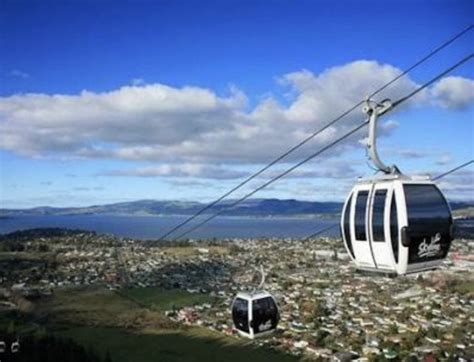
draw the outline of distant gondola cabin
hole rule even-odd
[[[272,295],[263,291],[260,291],[252,293],[238,293],[232,304],[232,316],[235,328],[243,336],[250,338],[254,338],[260,336],[267,335],[276,329],[279,319],[279,313],[276,301]]]

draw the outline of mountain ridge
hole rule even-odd
[[[0,209],[0,216],[53,215],[73,215],[96,214],[130,214],[135,215],[139,214],[148,215],[191,215],[198,211],[208,204],[194,201],[170,201],[150,200],[141,200],[100,205],[94,205],[83,207],[59,207],[43,206],[26,209]],[[222,202],[206,210],[205,214],[210,214],[221,211],[222,215],[234,216],[288,215],[303,214],[329,214],[338,213],[343,204],[339,202],[323,202],[301,201],[293,199],[252,199],[246,200],[235,207],[225,210],[225,209],[236,200],[229,199]]]
[[[133,201],[81,207],[59,207],[43,206],[26,209],[0,209],[0,217],[44,215],[82,215],[95,214],[146,215],[192,215],[208,204],[194,201],[169,201],[145,199]],[[211,214],[218,212],[226,216],[268,216],[313,215],[321,214],[326,215],[331,215],[339,214],[343,203],[332,201],[321,202],[315,201],[305,201],[293,199],[281,199],[272,198],[268,199],[249,199],[228,210],[224,209],[236,200],[225,200],[205,211],[204,214]],[[462,209],[474,206],[474,202],[452,202],[450,207],[454,210]]]

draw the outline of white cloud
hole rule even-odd
[[[130,145],[155,145],[163,147],[183,142],[194,135],[200,135],[212,131],[227,129],[233,125],[224,119],[244,103],[245,99],[240,92],[233,90],[228,98],[219,97],[209,90],[195,87],[172,88],[164,85],[157,84],[139,87],[125,86],[115,91],[104,93],[96,93],[85,91],[76,96],[64,95],[23,94],[0,98],[0,114],[2,134],[0,140],[0,147],[25,154],[34,155],[61,152],[59,153],[81,154],[85,149],[93,150],[99,145],[110,145],[113,150],[117,151]]]
[[[400,70],[390,65],[362,60],[331,68],[318,75],[306,70],[285,75],[279,81],[286,87],[283,91],[291,90],[291,98],[288,104],[283,104],[270,97],[263,99],[253,108],[249,109],[246,95],[233,86],[227,95],[219,95],[209,89],[189,86],[176,88],[160,84],[143,84],[141,80],[113,91],[100,93],[87,91],[74,95],[19,94],[0,98],[0,148],[33,157],[59,157],[104,158],[154,161],[162,165],[128,172],[143,176],[164,176],[179,174],[198,177],[218,177],[219,164],[258,164],[268,162],[303,139],[370,93],[400,74]],[[329,128],[307,146],[305,155],[335,139],[363,120],[364,116],[358,108],[336,125]],[[418,85],[406,76],[377,96],[379,100],[388,97],[395,99],[413,90]],[[384,121],[380,128],[380,135],[388,135],[397,125],[395,121]],[[339,155],[345,148],[357,146],[358,138],[354,138],[333,151],[331,155]],[[287,160],[300,159],[301,153],[297,152]],[[220,177],[239,177],[240,173],[227,175],[223,173]],[[422,101],[425,95],[420,96],[416,102]],[[214,167],[208,170],[205,165]]]
[[[349,108],[400,74],[400,70],[390,65],[383,65],[373,61],[361,60],[341,66],[331,68],[316,76],[306,70],[288,74],[282,77],[280,81],[290,86],[296,95],[296,99],[287,110],[288,116],[298,121],[305,122],[311,122],[316,118],[333,118]],[[416,84],[407,77],[403,77],[375,98],[380,99],[388,97],[396,99],[415,89]],[[354,112],[359,119],[361,112]]]
[[[436,103],[446,108],[459,109],[465,108],[474,104],[474,80],[456,76],[450,76],[442,79],[434,85],[431,91],[433,97]]]

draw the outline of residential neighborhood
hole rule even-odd
[[[325,238],[307,240],[267,238],[254,239],[193,240],[171,244],[143,241],[79,231],[71,232],[54,230],[44,235],[20,233],[13,240],[22,247],[22,251],[10,251],[0,261],[1,295],[0,310],[20,309],[28,312],[27,302],[49,297],[60,289],[95,286],[117,291],[126,288],[141,288],[156,287],[182,290],[192,294],[204,294],[213,297],[212,302],[181,307],[173,307],[164,313],[169,319],[180,324],[205,328],[240,339],[233,325],[230,308],[237,291],[252,291],[259,284],[256,268],[262,266],[266,274],[265,290],[273,294],[279,306],[280,320],[277,330],[270,337],[254,339],[255,346],[264,346],[304,358],[320,360],[396,360],[433,358],[437,360],[471,360],[474,355],[474,300],[473,296],[474,244],[472,240],[464,239],[455,240],[449,257],[439,270],[397,277],[356,271],[340,240]],[[43,257],[33,258],[31,251]]]

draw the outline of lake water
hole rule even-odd
[[[79,229],[87,230],[140,239],[156,239],[176,225],[185,220],[186,216],[128,216],[106,215],[73,215],[69,216],[24,216],[0,219],[0,234],[32,228],[45,227],[53,227]],[[314,219],[281,217],[269,218],[229,217],[218,217],[206,225],[190,233],[186,237],[199,238],[214,238],[239,237],[243,238],[258,237],[305,237],[322,229],[338,223],[339,219]],[[335,227],[320,236],[340,236],[339,228]],[[188,229],[182,229],[178,233],[183,232]],[[188,226],[195,225],[192,221]],[[203,219],[195,219],[195,222]]]

